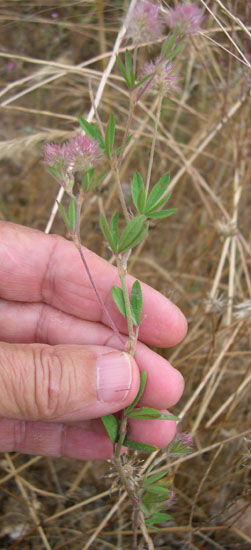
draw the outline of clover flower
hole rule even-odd
[[[83,134],[79,134],[61,146],[57,144],[49,144],[44,147],[44,162],[51,167],[57,165],[59,165],[61,169],[70,169],[73,173],[81,170],[85,171],[96,165],[101,158],[102,154],[97,141],[90,138]]]
[[[173,73],[173,65],[167,60],[160,56],[159,56],[153,61],[148,62],[143,66],[142,76],[153,75],[149,79],[144,86],[143,92],[150,90],[157,92],[163,91],[161,92],[167,93],[173,90],[177,90],[177,84],[179,79],[177,75]]]
[[[179,4],[173,9],[169,9],[166,15],[166,21],[168,25],[171,29],[176,28],[182,34],[193,34],[197,33],[200,29],[201,24],[204,17],[201,9],[197,6],[193,4]]]
[[[74,173],[80,171],[86,172],[100,161],[102,157],[102,151],[100,150],[98,141],[94,140],[83,134],[77,134],[76,136],[61,146],[57,144],[47,144],[44,148],[44,163],[49,166],[51,172],[68,193],[71,193],[74,183]]]
[[[131,15],[125,19],[125,24],[127,27],[126,37],[132,40],[133,44],[138,44],[140,42],[150,42],[155,40],[161,37],[162,33],[162,20],[161,20],[158,6],[151,1],[147,0],[141,0],[137,5]]]

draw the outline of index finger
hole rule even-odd
[[[0,222],[0,297],[9,300],[25,302],[42,302],[81,319],[109,324],[101,308],[80,257],[73,243],[54,235],[46,235],[39,231],[7,222]],[[142,282],[143,302],[143,314],[145,318],[140,328],[140,339],[151,346],[166,347],[176,344],[183,339],[186,333],[187,326],[185,318],[179,309],[160,293]],[[117,309],[113,301],[111,292],[114,285],[120,285],[117,269],[106,261],[87,249],[83,249],[90,270],[100,293],[107,308],[119,331],[127,333],[126,322]],[[126,281],[130,289],[135,279],[128,275]]]

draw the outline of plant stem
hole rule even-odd
[[[88,265],[82,249],[80,234],[80,214],[83,201],[83,197],[79,196],[74,197],[76,208],[76,229],[73,235],[73,241],[79,253],[85,268],[90,281],[102,310],[106,316],[108,320],[109,324],[112,329],[124,346],[124,342],[118,330],[107,309],[100,293],[93,278]]]
[[[148,195],[150,182],[153,163],[154,154],[156,142],[158,127],[160,119],[161,109],[163,97],[163,91],[161,91],[159,96],[155,121],[153,136],[151,147],[150,157],[149,161],[147,177],[146,188],[146,198]]]

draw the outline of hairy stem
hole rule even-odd
[[[107,318],[109,324],[112,329],[124,346],[124,342],[118,330],[107,309],[100,293],[93,278],[88,265],[81,245],[80,230],[80,217],[81,207],[83,202],[83,198],[79,196],[74,197],[76,206],[76,230],[73,236],[73,241],[79,253],[85,268],[90,281],[102,310]]]

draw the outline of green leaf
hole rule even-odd
[[[179,421],[179,417],[176,416],[171,414],[165,413],[161,413],[160,417],[159,418],[160,420],[164,420]]]
[[[117,420],[113,414],[109,414],[107,415],[102,417],[102,421],[105,427],[110,439],[113,444],[117,442],[119,432]]]
[[[155,504],[155,509],[157,504],[162,505],[161,503],[162,503],[169,499],[169,495],[158,495],[147,493],[145,493],[142,498],[143,502],[149,506],[149,507],[154,504]]]
[[[159,411],[156,409],[148,407],[140,407],[142,408],[135,409],[127,415],[127,416],[131,418],[146,419],[158,419],[161,415],[160,411]]]
[[[150,73],[148,74],[137,82],[134,86],[134,90],[135,89],[140,86],[146,81],[153,76],[154,73]]]
[[[147,478],[143,481],[142,487],[147,487],[153,483],[154,483],[159,480],[163,477],[166,476],[166,471],[164,471],[152,475]]]
[[[110,229],[114,244],[115,244],[115,248],[117,249],[118,245],[118,213],[115,213],[112,218],[110,225]]]
[[[146,204],[145,213],[152,209],[161,198],[165,192],[168,186],[170,179],[170,174],[168,173],[161,177],[161,178],[154,186],[151,191]]]
[[[168,217],[177,211],[177,208],[173,208],[175,209],[163,210],[153,212],[150,214],[146,214],[147,216],[148,217],[152,219],[163,218]]]
[[[64,220],[67,227],[68,231],[71,231],[70,223],[68,217],[64,208],[58,200],[57,202],[58,208]]]
[[[116,60],[119,68],[129,88],[130,88],[130,81],[128,79],[127,73],[125,68],[122,62],[118,56],[116,56]]]
[[[127,407],[126,407],[124,412],[126,417],[129,414],[137,404],[141,397],[144,391],[147,379],[147,373],[146,371],[142,371],[140,374],[140,385],[138,393],[136,397],[132,403]]]
[[[70,228],[71,232],[75,232],[76,226],[76,206],[75,201],[72,197],[70,200],[68,211],[68,216]]]
[[[129,82],[129,87],[132,88],[133,88],[135,83],[135,79],[133,69],[132,59],[130,54],[128,50],[126,50],[125,57],[125,64],[128,82]]]
[[[101,214],[100,217],[100,222],[101,228],[105,237],[113,252],[116,252],[116,248],[111,232],[106,218],[104,214]]]
[[[147,493],[152,493],[158,495],[165,495],[166,497],[169,495],[170,491],[170,489],[164,486],[161,486],[157,484],[155,485],[149,485],[147,488]]]
[[[121,288],[117,286],[113,286],[112,289],[112,296],[115,303],[121,314],[126,318],[126,311],[124,297],[123,292]]]
[[[138,211],[138,198],[139,194],[142,189],[144,190],[144,184],[143,179],[139,172],[136,171],[133,176],[133,180],[131,184],[131,188],[132,198],[135,206]]]
[[[139,281],[135,281],[132,288],[130,299],[131,308],[133,313],[136,320],[137,325],[141,324],[140,323],[140,320],[142,309],[143,302],[142,295],[141,287]]]
[[[105,146],[104,141],[100,133],[97,125],[96,124],[92,124],[90,123],[81,116],[79,116],[78,119],[81,126],[84,130],[86,134],[87,135],[92,138],[98,141],[99,143],[100,148],[105,149]]]
[[[148,515],[149,514],[149,510],[146,505],[142,502],[139,502],[139,506],[141,510],[142,510],[145,515]]]
[[[88,186],[88,191],[91,190],[97,186],[104,178],[107,175],[108,171],[109,170],[107,170],[103,171],[100,175],[101,176],[98,176],[92,184]]]
[[[121,236],[119,245],[118,250],[119,253],[124,252],[137,244],[146,236],[147,232],[147,228],[145,218],[142,214],[141,216],[137,216],[129,221]]]
[[[108,158],[110,158],[111,157],[114,143],[115,131],[115,121],[114,116],[115,115],[111,114],[108,121],[105,134],[105,151]]]
[[[158,450],[158,448],[154,446],[149,445],[131,440],[124,440],[123,445],[129,448],[143,452],[153,452],[157,450]]]
[[[158,513],[152,515],[150,519],[149,517],[146,521],[146,525],[150,525],[153,523],[161,523],[168,520],[172,519],[170,515],[165,513],[158,512]]]
[[[145,215],[149,216],[152,212],[154,212],[160,208],[160,207],[168,201],[171,195],[171,193],[168,193],[154,205],[154,207],[144,212],[145,214]]]

